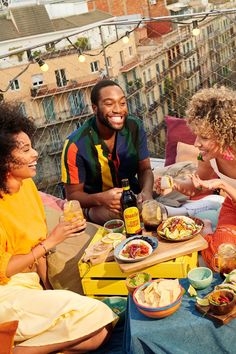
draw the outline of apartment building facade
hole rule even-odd
[[[67,135],[92,116],[90,93],[93,85],[105,76],[119,82],[126,94],[130,113],[142,118],[147,134],[151,156],[164,157],[165,135],[164,117],[168,114],[184,117],[186,105],[192,94],[202,87],[207,87],[219,82],[227,84],[235,68],[234,50],[235,46],[235,23],[227,16],[207,18],[199,24],[200,34],[197,38],[192,35],[191,24],[179,25],[172,31],[157,38],[149,38],[147,26],[141,26],[129,35],[129,41],[125,43],[119,38],[134,27],[106,25],[107,20],[110,24],[114,16],[98,11],[86,13],[87,23],[80,27],[82,14],[72,18],[49,20],[54,31],[26,37],[11,38],[11,43],[7,46],[9,55],[0,59],[1,77],[1,89],[10,87],[1,95],[7,101],[20,101],[22,111],[27,115],[33,117],[37,126],[36,147],[39,153],[38,171],[36,181],[38,188],[56,195],[61,194],[60,177],[60,159],[63,143]],[[36,37],[36,43],[30,54],[38,56],[48,64],[49,68],[48,72],[42,72],[36,61],[29,57],[29,50],[23,50],[28,42],[33,43]],[[65,38],[57,43],[56,38],[60,38],[61,33],[67,33],[72,44]],[[82,50],[86,60],[82,62],[78,58],[80,54],[74,43]],[[6,46],[2,33],[0,40],[0,54]],[[17,74],[29,64],[28,69],[18,78]],[[48,44],[43,45],[38,38],[41,34]],[[80,32],[73,36],[76,31]]]

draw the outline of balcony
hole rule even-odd
[[[131,95],[143,87],[143,84],[140,78],[137,79],[133,81],[129,81],[127,87],[126,85],[126,90],[128,95]]]
[[[131,60],[133,61],[129,61],[125,62],[124,60],[123,66],[120,68],[120,72],[125,73],[126,73],[132,70],[136,67],[141,63],[138,57],[136,57]]]
[[[48,96],[52,96],[69,92],[83,88],[91,87],[92,86],[96,83],[99,78],[99,74],[95,74],[93,75],[89,75],[87,76],[69,80],[65,86],[58,87],[56,84],[49,84],[31,88],[30,93],[32,98],[37,99],[42,98]]]
[[[81,120],[83,122],[89,118],[93,115],[93,113],[90,109],[90,105],[87,105],[79,112],[64,111],[55,113],[55,120],[51,121],[48,121],[46,117],[44,117],[40,119],[40,124],[39,122],[38,124],[36,119],[36,124],[38,129],[56,125],[61,124],[67,123],[68,122]]]
[[[150,113],[157,109],[158,105],[158,101],[155,101],[151,104],[150,105],[148,109],[149,114]]]
[[[145,83],[145,90],[147,91],[154,87],[157,83],[156,84],[156,80],[153,79],[148,81]]]

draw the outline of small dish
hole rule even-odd
[[[108,221],[104,224],[104,228],[109,232],[116,233],[122,233],[124,229],[124,221],[120,219],[113,219]]]
[[[102,300],[105,304],[111,308],[111,310],[119,316],[119,321],[123,321],[125,319],[125,315],[127,306],[127,298],[119,296],[109,296],[111,297],[107,297]]]
[[[124,262],[131,263],[141,261],[146,258],[149,257],[158,246],[158,242],[156,238],[155,237],[147,236],[138,236],[138,235],[129,238],[121,242],[114,250],[114,255],[116,259],[116,260]],[[136,258],[129,257],[125,257],[121,255],[122,250],[126,247],[128,243],[133,242],[131,241],[136,241],[137,245],[138,244],[142,241],[146,241],[144,242],[148,244],[149,249],[147,254],[143,256],[140,256]]]
[[[210,309],[214,314],[219,315],[223,315],[228,313],[234,308],[235,304],[235,296],[233,292],[229,290],[215,290],[209,294],[208,298]]]
[[[203,289],[209,286],[212,282],[213,278],[213,275],[212,270],[206,267],[197,267],[189,271],[187,276],[190,283],[195,289]]]
[[[152,278],[150,274],[145,272],[140,272],[129,275],[125,280],[126,286],[130,294],[134,294],[133,293],[138,286],[145,284],[143,283],[149,282],[153,279]]]

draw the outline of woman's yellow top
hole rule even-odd
[[[42,202],[36,187],[32,179],[24,180],[20,189],[17,193],[11,195],[9,194],[4,194],[2,199],[0,199],[0,284],[7,283],[9,279],[6,275],[6,269],[11,256],[30,253],[32,248],[41,241],[46,238],[47,230],[44,210]]]

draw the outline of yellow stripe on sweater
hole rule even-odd
[[[108,159],[103,155],[103,151],[101,147],[101,145],[97,145],[95,146],[98,153],[98,160],[100,164],[101,168],[102,184],[102,190],[105,191],[109,189],[114,187],[112,180],[112,176],[110,170],[108,162]]]

